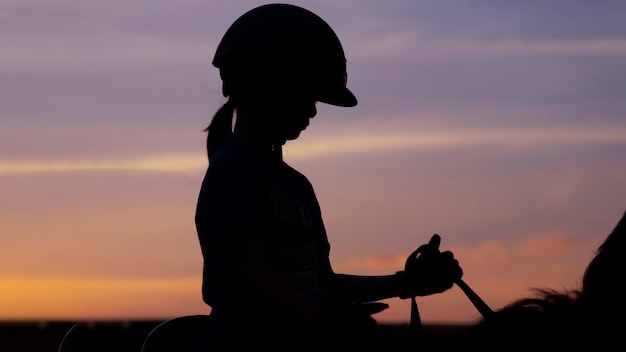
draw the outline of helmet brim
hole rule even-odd
[[[346,87],[341,86],[334,89],[326,90],[323,95],[318,98],[320,102],[336,106],[345,107],[353,107],[357,105],[358,101],[355,95]]]

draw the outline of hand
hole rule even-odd
[[[434,234],[428,244],[423,245],[419,247],[407,258],[404,271],[397,274],[400,280],[399,298],[404,299],[419,296],[425,296],[446,291],[452,287],[455,281],[461,278],[463,274],[458,262],[450,251],[439,252],[439,247],[441,240],[440,235]]]

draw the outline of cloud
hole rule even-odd
[[[584,246],[588,245],[587,240],[584,244],[569,237],[564,233],[557,233],[552,235],[529,234],[530,239],[519,243],[503,240],[489,240],[470,246],[456,246],[450,250],[454,253],[463,268],[468,268],[471,273],[481,272],[487,269],[492,270],[494,266],[501,266],[508,269],[515,263],[524,263],[543,260],[547,262],[560,260],[566,262],[572,258],[567,257],[573,253],[581,253]],[[391,253],[367,256],[350,256],[337,261],[335,266],[343,272],[351,272],[360,271],[374,275],[399,270],[404,267],[405,260],[410,252]]]
[[[221,25],[217,29],[213,27],[226,20],[219,17],[225,10],[211,1],[202,2],[188,1],[173,2],[165,0],[106,1],[88,2],[71,0],[37,1],[3,1],[0,13],[5,19],[0,25],[0,66],[5,73],[88,73],[160,65],[208,63],[209,56],[227,25]],[[216,17],[211,20],[207,19],[207,12]]]
[[[505,264],[510,261],[511,257],[510,248],[501,242],[497,241],[489,241],[470,248],[462,248],[453,252],[457,253],[457,257],[461,257],[465,258],[463,262],[464,264],[478,267],[483,267],[496,264]]]
[[[444,131],[399,132],[389,133],[382,132],[374,133],[348,134],[337,137],[322,138],[295,146],[284,154],[297,158],[301,158],[334,155],[350,153],[360,153],[377,151],[418,150],[424,149],[482,147],[534,148],[550,146],[566,146],[596,144],[626,144],[626,128],[601,128],[597,129],[589,128],[582,129],[572,128],[551,129],[519,129]]]
[[[192,64],[207,63],[210,43],[179,40],[130,33],[113,30],[105,30],[96,33],[75,35],[69,40],[66,36],[50,33],[44,34],[21,35],[16,37],[6,36],[0,37],[0,66],[4,72],[10,72],[14,74],[20,72],[34,73],[55,72],[91,72],[106,71],[137,67],[148,67],[152,65]]]
[[[67,72],[108,70],[150,65],[206,63],[219,40],[232,21],[245,11],[260,4],[250,1],[248,5],[224,6],[218,2],[181,1],[174,4],[168,1],[132,2],[109,1],[96,4],[73,1],[40,1],[16,2],[5,3],[3,13],[7,21],[0,29],[11,34],[0,37],[0,67],[9,72]],[[379,8],[377,4],[359,4],[358,16],[345,16],[344,12],[357,4],[341,5],[321,3],[318,8],[331,23],[340,23],[345,34],[342,38],[351,62],[366,62],[409,63],[513,57],[568,55],[626,55],[626,39],[612,36],[585,38],[555,39],[549,38],[531,39],[518,37],[523,28],[511,29],[505,38],[482,37],[470,30],[482,27],[470,22],[456,32],[436,35],[434,29],[457,23],[460,18],[443,16],[441,23],[429,20],[425,14],[431,10],[407,3]],[[496,12],[478,20],[494,22],[503,13]],[[360,20],[364,15],[368,21]]]
[[[183,172],[194,171],[206,167],[205,156],[200,157],[194,153],[188,155],[165,155],[149,156],[131,159],[108,160],[96,161],[92,160],[56,161],[52,160],[40,161],[12,161],[4,162],[0,161],[0,175],[7,174],[55,173],[64,172],[99,171],[145,171],[168,172]]]
[[[7,36],[0,37],[0,44],[3,49],[0,55],[0,65],[6,72],[87,72],[156,65],[205,63],[210,59],[210,55],[217,42],[217,37],[211,40],[199,41],[171,38],[106,29],[93,33],[83,33],[72,36],[69,41],[66,35],[52,33],[42,34],[22,34],[15,37]],[[526,41],[522,40],[433,39],[423,38],[413,33],[403,32],[376,38],[356,38],[354,43],[350,45],[349,58],[352,63],[366,62],[375,63],[409,63],[474,60],[510,57],[514,58],[540,56],[573,55],[626,55],[626,39],[603,39]]]
[[[533,239],[528,241],[522,245],[517,247],[514,251],[517,256],[527,258],[534,258],[558,255],[558,254],[567,252],[577,247],[577,244],[569,238],[563,233],[558,233],[548,236],[542,236],[536,239]]]
[[[583,145],[595,145],[626,144],[626,128],[563,128],[561,129],[516,129],[445,131],[395,132],[363,132],[358,134],[332,135],[296,144],[292,147],[286,148],[285,154],[289,159],[298,160],[315,157],[378,152],[428,150],[446,148],[490,147],[505,148],[524,148],[567,147]],[[7,174],[92,171],[148,171],[185,172],[201,170],[206,167],[206,157],[198,153],[181,153],[177,154],[159,154],[111,159],[105,157],[98,160],[88,159],[73,159],[55,160],[51,157],[44,160],[0,160],[0,175]]]
[[[510,58],[565,55],[569,56],[590,55],[602,56],[607,55],[626,55],[626,39],[615,38],[555,40],[545,39],[538,40],[518,39],[486,39],[455,37],[451,38],[439,38],[425,37],[418,32],[411,32],[402,27],[403,31],[389,34],[383,36],[362,38],[355,37],[356,44],[351,45],[350,62],[382,62],[380,61],[409,63],[434,62],[453,60],[457,61],[498,58]]]
[[[378,255],[374,256],[360,257],[350,257],[340,260],[336,266],[343,272],[352,273],[360,271],[360,272],[373,273],[387,273],[397,271],[404,267],[404,265],[406,258],[406,254],[400,254],[396,253],[394,254]]]

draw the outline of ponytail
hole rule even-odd
[[[208,132],[207,137],[207,151],[209,162],[217,149],[229,138],[232,133],[232,125],[235,105],[229,100],[217,111],[208,127],[204,129],[204,132]]]

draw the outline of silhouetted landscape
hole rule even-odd
[[[73,344],[72,351],[84,351],[97,352],[101,351],[132,352],[140,352],[144,341],[152,329],[164,321],[156,320],[140,320],[136,321],[98,321],[94,322],[82,321],[78,322],[70,321],[0,321],[0,352],[55,352],[59,351],[62,340],[74,325],[78,324],[85,330],[80,339]],[[442,343],[448,346],[453,342],[453,338],[464,331],[465,325],[446,325],[424,324],[420,338],[422,347],[435,342],[440,347]],[[388,334],[390,339],[385,339],[388,349],[407,347],[410,343],[412,334],[407,324],[379,324],[380,334]]]
[[[94,344],[91,346],[98,346],[96,352],[101,349],[111,351],[110,347],[115,347],[114,351],[140,351],[144,338],[161,321],[134,321],[130,322],[122,321],[93,322],[59,321],[2,321],[0,325],[0,351],[7,352],[39,352],[58,351],[62,340],[74,325],[80,324],[91,328],[92,332],[84,337],[91,339]]]

